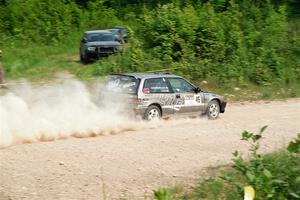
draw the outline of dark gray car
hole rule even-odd
[[[109,31],[113,34],[117,41],[121,43],[122,44],[124,44],[125,43],[122,33],[120,29],[109,29]]]
[[[136,73],[134,74],[127,74],[113,75],[106,85],[106,89],[110,91],[129,94],[131,106],[136,115],[140,115],[147,120],[151,120],[172,115],[199,115],[206,114],[210,119],[214,119],[218,118],[219,114],[225,112],[226,103],[222,97],[213,93],[204,92],[180,76],[164,74],[140,74]]]
[[[121,44],[119,43],[115,37],[110,31],[106,30],[95,30],[93,31],[86,31],[83,36],[81,40],[80,47],[80,60],[85,63],[89,62],[92,59],[97,59],[100,57],[102,57],[119,52],[122,48]]]
[[[126,30],[128,30],[124,27],[114,26],[116,27],[112,27],[112,30],[118,30],[118,34],[120,34],[122,38],[122,39],[126,44],[128,41],[128,34]]]

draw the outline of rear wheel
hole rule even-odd
[[[144,119],[150,121],[157,120],[161,118],[161,111],[159,107],[154,105],[150,105],[152,106],[149,106],[145,112]]]
[[[208,118],[213,120],[218,118],[220,111],[220,106],[218,101],[217,100],[213,100],[208,103],[207,114]]]

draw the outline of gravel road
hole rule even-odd
[[[151,198],[152,190],[162,185],[171,185],[176,182],[186,181],[191,182],[197,178],[201,178],[207,167],[227,164],[231,163],[232,153],[236,148],[245,153],[248,147],[240,138],[243,130],[258,131],[264,124],[269,126],[263,138],[262,151],[269,152],[284,147],[300,130],[300,99],[291,99],[283,101],[243,103],[229,104],[226,111],[218,120],[210,121],[205,118],[197,119],[175,119],[154,123],[144,123],[137,128],[132,127],[133,131],[125,131],[121,133],[97,137],[80,139],[74,138],[49,142],[43,142],[28,144],[22,144],[0,149],[0,199],[45,199],[118,199],[122,198],[131,199],[140,199]]]

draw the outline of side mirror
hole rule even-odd
[[[195,87],[197,88],[194,88],[195,93],[197,93],[201,92],[201,89],[199,87]]]
[[[82,38],[81,42],[83,43],[87,43],[87,39],[86,38]]]

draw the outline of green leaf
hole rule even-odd
[[[258,134],[254,135],[252,137],[253,142],[255,142],[261,138],[262,136]]]
[[[244,131],[242,134],[242,140],[246,140],[246,141],[250,138],[252,137],[253,133],[249,133],[248,131]]]
[[[155,191],[154,192],[155,199],[160,200],[171,200],[172,198],[171,192],[167,189],[165,188],[160,188],[159,190]]]
[[[263,126],[260,130],[259,134],[261,134],[265,131],[268,126],[269,125],[264,125],[266,126]]]
[[[299,153],[300,151],[300,134],[298,134],[298,138],[293,141],[290,142],[287,148],[288,151],[292,153]]]
[[[287,149],[288,149],[289,152],[294,153],[298,153],[300,149],[300,143],[292,142],[290,142]]]
[[[263,173],[266,177],[270,179],[271,177],[272,179],[272,175],[270,171],[266,169],[265,170],[264,168]]]
[[[284,181],[279,179],[274,179],[273,178],[272,183],[274,183],[278,185],[288,185],[287,182]]]
[[[236,150],[233,152],[233,156],[237,157],[239,154],[240,153]]]
[[[267,198],[269,199],[273,197],[275,195],[271,193],[269,194],[267,194]]]
[[[300,196],[297,194],[293,192],[290,192],[289,195],[297,199],[300,199]]]
[[[222,174],[218,177],[220,178],[226,181],[232,182],[230,181],[232,181],[232,177],[230,175],[226,174]]]
[[[249,171],[248,172],[247,170],[246,175],[250,182],[254,182],[255,180],[255,175]]]

